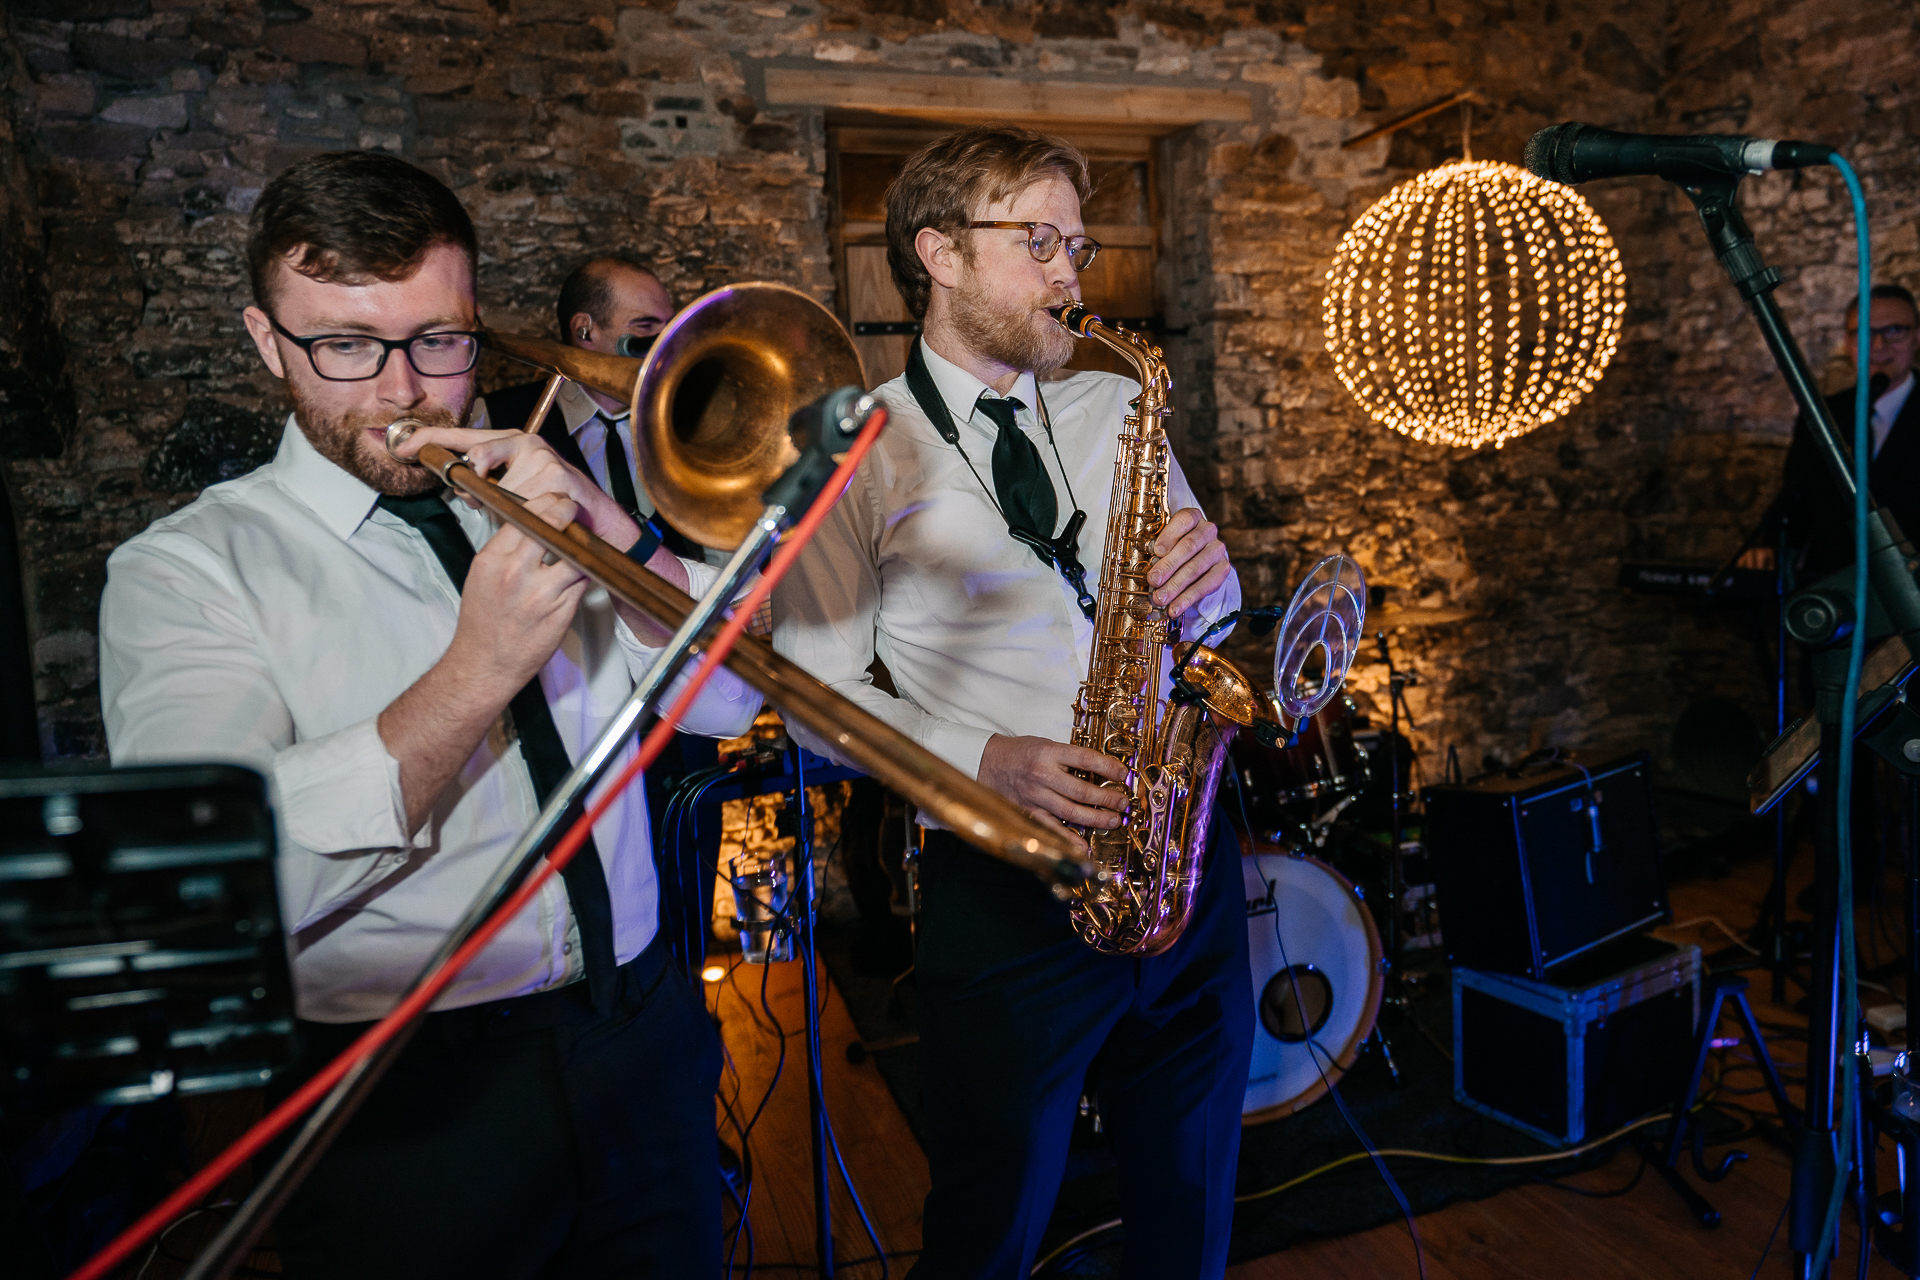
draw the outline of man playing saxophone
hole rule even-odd
[[[943,137],[911,158],[888,193],[889,261],[895,284],[924,327],[905,374],[877,390],[893,415],[889,428],[776,596],[775,645],[799,664],[933,752],[1039,815],[1088,830],[1119,827],[1125,771],[1113,757],[1067,742],[1092,643],[1093,588],[1075,570],[1101,564],[1120,425],[1139,386],[1104,372],[1039,383],[1071,358],[1075,338],[1046,310],[1074,300],[1099,247],[1085,235],[1080,204],[1091,193],[1085,156],[1062,140],[1026,130],[980,127]],[[1219,822],[1193,919],[1173,947],[1150,958],[1098,954],[1074,936],[1067,907],[1022,873],[977,854],[946,831],[928,831],[920,863],[925,905],[916,963],[931,1186],[916,1280],[1026,1276],[1053,1205],[1081,1092],[1094,1093],[1121,1168],[1127,1276],[1216,1277],[1224,1270],[1253,1015],[1239,870]],[[1191,639],[1239,603],[1238,581],[1176,462],[1167,476],[1170,517],[1152,548],[1152,597]],[[867,671],[878,656],[901,696],[877,690]],[[832,746],[796,728],[806,745],[833,756]]]

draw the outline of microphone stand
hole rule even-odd
[[[820,413],[800,458],[767,490],[768,504],[714,585],[691,612],[619,710],[546,803],[536,821],[522,836],[396,1004],[445,964],[515,891],[562,835],[593,786],[614,763],[620,751],[654,709],[694,653],[702,635],[719,618],[793,518],[805,510],[830,473],[836,432],[852,439],[868,415],[859,412],[858,423],[826,408],[831,404],[851,413],[835,399],[817,402],[794,417]],[[349,1071],[318,1105],[268,1172],[186,1274],[185,1280],[226,1280],[333,1142],[410,1040],[420,1021],[417,1017]],[[839,426],[852,421],[851,432]]]
[[[1797,1140],[1789,1215],[1791,1244],[1802,1280],[1813,1280],[1812,1256],[1818,1247],[1826,1199],[1834,1179],[1835,1086],[1854,1088],[1853,1071],[1835,1069],[1841,1053],[1852,1057],[1855,1028],[1840,1026],[1843,1001],[1837,986],[1840,973],[1838,913],[1853,906],[1838,901],[1838,806],[1852,801],[1837,794],[1842,700],[1858,693],[1845,688],[1844,662],[1838,676],[1831,675],[1835,663],[1818,661],[1816,712],[1820,727],[1820,835],[1815,874],[1816,910],[1804,1117]],[[1857,492],[1849,453],[1816,386],[1813,375],[1773,296],[1781,277],[1764,263],[1736,204],[1739,177],[1717,177],[1681,186],[1695,207],[1714,253],[1752,312],[1773,357],[1809,427],[1810,436],[1844,499],[1851,505]],[[1913,552],[1890,515],[1874,508],[1869,496],[1868,567],[1873,592],[1911,651],[1920,652],[1920,590],[1907,566]],[[1897,1075],[1896,1090],[1913,1087]]]

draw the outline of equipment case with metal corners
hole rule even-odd
[[[1552,1144],[1571,1146],[1672,1106],[1683,1083],[1699,1009],[1701,954],[1697,946],[1680,947],[1637,933],[1587,955],[1550,982],[1457,967],[1452,971],[1454,1091],[1457,1102]]]

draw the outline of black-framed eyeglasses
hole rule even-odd
[[[1869,328],[1870,340],[1888,342],[1894,342],[1902,340],[1914,331],[1914,326],[1901,324],[1893,324],[1884,326]]]
[[[1064,244],[1067,250],[1069,262],[1077,272],[1085,271],[1092,263],[1102,247],[1098,242],[1085,235],[1064,237],[1056,226],[1043,222],[987,220],[969,222],[969,229],[1022,229],[1029,233],[1027,246],[1032,257],[1041,264],[1050,261]]]
[[[268,318],[275,331],[305,352],[316,374],[324,380],[347,382],[369,380],[380,375],[392,350],[403,350],[414,371],[425,377],[450,377],[464,374],[474,369],[484,340],[482,331],[433,331],[397,341],[362,334],[325,334],[302,338],[291,333],[269,314]]]

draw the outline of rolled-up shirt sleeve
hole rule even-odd
[[[335,909],[407,864],[410,847],[429,838],[408,839],[398,763],[387,751],[371,718],[296,744],[293,721],[222,564],[190,538],[179,536],[123,546],[110,557],[100,616],[100,687],[111,760],[118,765],[220,760],[255,768],[271,780],[282,836],[279,878],[284,917],[295,930]]]

